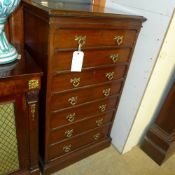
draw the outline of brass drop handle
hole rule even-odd
[[[78,100],[78,99],[77,95],[76,97],[70,97],[68,100],[68,102],[72,105],[76,105]]]
[[[93,136],[94,140],[99,140],[99,139],[101,135],[102,134],[98,133]]]
[[[105,112],[106,108],[107,105],[105,103],[104,105],[100,105],[99,108],[99,109],[101,112]]]
[[[124,39],[124,36],[122,36],[116,35],[114,38],[115,41],[118,46],[122,44]]]
[[[119,54],[111,54],[110,57],[110,58],[115,64],[119,59]]]
[[[78,35],[75,36],[75,41],[78,41],[78,49],[80,52],[83,46],[86,42],[86,36]]]
[[[106,73],[106,77],[108,80],[112,80],[114,77],[114,72],[108,72],[110,73]]]
[[[67,130],[65,131],[65,135],[68,139],[69,138],[73,136],[74,129],[69,129],[71,130]]]
[[[103,118],[99,118],[101,119],[96,120],[96,123],[98,127],[102,126],[103,124]]]
[[[78,87],[80,84],[80,77],[77,78],[76,76],[74,79],[73,77],[70,81],[70,82],[74,87]]]
[[[104,89],[103,91],[103,95],[106,97],[108,97],[110,94],[111,89],[109,87],[108,89]]]
[[[75,120],[75,113],[71,114],[70,114],[66,116],[66,119],[70,122],[74,122]]]
[[[70,144],[71,145],[67,145],[63,146],[63,151],[66,153],[70,152],[71,150],[72,145]]]

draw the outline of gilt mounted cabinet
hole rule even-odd
[[[11,174],[12,175],[20,175],[24,174],[39,175],[40,173],[38,162],[38,95],[40,87],[40,78],[41,72],[30,58],[27,62],[23,55],[23,58],[19,61],[4,65],[0,65],[0,174],[3,175]]]
[[[36,61],[44,71],[41,94],[40,113],[40,162],[42,170],[44,174],[50,174],[64,167],[104,148],[110,145],[111,142],[110,133],[122,90],[128,70],[132,55],[142,23],[145,19],[143,17],[108,13],[103,12],[104,8],[95,9],[83,3],[76,4],[65,1],[47,1],[43,2],[38,0],[31,1],[23,0],[24,18],[25,48],[34,57]],[[70,72],[73,52],[78,50],[79,47],[84,53],[83,67],[81,72]]]

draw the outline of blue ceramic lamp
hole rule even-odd
[[[6,22],[8,17],[16,8],[19,4],[20,0],[0,0],[0,64],[4,64],[12,62],[16,60],[19,56],[16,50],[7,40],[4,30],[4,26]]]

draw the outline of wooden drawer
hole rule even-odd
[[[53,47],[56,48],[78,48],[78,42],[76,39],[77,35],[78,37],[81,36],[86,37],[85,42],[83,46],[83,48],[89,47],[108,46],[120,46],[131,47],[136,39],[136,31],[134,30],[94,30],[96,29],[90,30],[80,30],[62,29],[57,29],[54,34]]]
[[[114,67],[110,67],[101,69],[88,70],[80,72],[79,73],[75,72],[69,73],[59,74],[53,77],[52,84],[52,92],[57,92],[66,90],[70,89],[84,86],[93,84],[100,83],[108,81],[115,80],[122,78],[126,75],[126,73],[128,66],[112,66]]]
[[[51,128],[62,126],[62,125],[70,123],[84,119],[98,114],[103,114],[108,111],[116,108],[116,106],[118,103],[118,97],[114,96],[106,99],[90,103],[85,103],[87,104],[82,105],[72,108],[69,109],[56,111],[51,113],[50,120]],[[71,119],[73,115],[74,121],[70,120],[70,117]]]
[[[84,51],[84,55],[83,68],[98,66],[109,64],[116,64],[124,62],[129,62],[129,59],[130,49],[126,48],[124,49],[115,49],[97,50],[86,50]],[[61,52],[59,52],[59,51],[55,53],[52,59],[52,70],[55,71],[70,70],[71,68],[72,59],[73,51]]]
[[[102,98],[114,95],[120,93],[122,86],[122,81],[117,81],[117,80],[110,83],[106,83],[99,86],[93,86],[86,88],[82,88],[76,89],[72,91],[68,92],[53,94],[53,96],[51,98],[51,108],[52,110],[64,108],[68,107],[75,106],[82,103],[87,102],[100,98]]]
[[[49,150],[49,159],[52,159],[60,156],[75,150],[75,149],[79,149],[83,146],[87,145],[91,143],[94,143],[103,139],[108,136],[108,135],[111,125],[110,126],[109,124],[102,127],[97,128],[86,133],[73,138],[66,141],[60,142],[58,144],[54,144],[50,145]]]
[[[111,115],[115,113],[115,110],[110,110],[112,111],[109,111],[99,114],[87,117],[83,118],[85,117],[79,118],[81,117],[77,118],[77,116],[73,115],[72,115],[68,117],[63,117],[65,116],[59,117],[51,117],[50,124],[50,128],[52,129],[62,127],[67,126],[73,123],[80,122],[89,118],[99,117],[100,118],[104,118],[105,120],[113,116]]]
[[[82,121],[71,124],[70,125],[59,128],[52,128],[52,132],[50,134],[50,143],[54,143],[64,139],[70,138],[79,134],[87,131],[94,128],[99,127],[100,127],[106,123],[111,122],[113,117],[113,113],[115,112],[109,112],[108,114],[104,115],[100,115],[86,119],[87,120],[82,120]]]

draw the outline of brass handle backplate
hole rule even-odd
[[[114,39],[118,46],[122,44],[124,39],[124,36],[122,36],[116,35],[114,38]]]
[[[108,72],[110,73],[106,73],[106,77],[108,80],[112,80],[114,77],[114,72]]]
[[[66,116],[66,119],[70,122],[74,122],[75,120],[75,113],[71,114],[70,114]]]
[[[93,136],[94,140],[98,140],[100,137],[101,135],[102,134],[98,133]]]
[[[111,54],[110,57],[110,58],[115,64],[119,59],[119,54]]]
[[[71,130],[66,130],[65,132],[65,136],[69,138],[73,136],[74,129],[69,129]]]
[[[101,112],[104,112],[106,110],[106,106],[107,106],[105,103],[104,105],[100,105],[99,108]]]
[[[80,77],[76,78],[76,77],[72,79],[71,78],[70,82],[70,84],[71,82],[74,87],[78,87],[80,83]]]
[[[66,153],[70,152],[71,150],[72,145],[70,144],[71,145],[67,145],[63,146],[63,151]]]
[[[75,97],[70,97],[68,100],[68,102],[72,105],[76,105],[77,103],[78,97],[77,96]]]
[[[78,35],[75,36],[75,41],[78,41],[78,50],[81,51],[81,49],[86,42],[86,36]]]
[[[108,89],[104,89],[103,91],[103,95],[106,97],[108,97],[110,94],[111,89],[109,87]]]
[[[103,118],[101,118],[97,120],[96,121],[97,126],[99,126],[99,127],[103,125]]]

